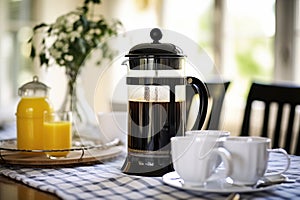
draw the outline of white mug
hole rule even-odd
[[[276,175],[280,174],[288,170],[290,164],[290,160],[289,156],[285,150],[281,149],[269,149],[270,145],[270,140],[269,138],[249,136],[248,137],[242,136],[237,136],[235,137],[228,137],[222,145],[230,152],[232,159],[232,173],[230,176],[234,184],[247,185],[252,185],[256,184],[258,180],[264,176],[269,175],[268,173],[266,173],[268,165],[269,157],[269,152],[274,152],[283,154],[286,158],[287,161],[284,167],[281,171],[270,174],[270,175]]]
[[[223,146],[223,142],[230,134],[231,133],[227,131],[217,130],[189,130],[191,131],[186,131],[185,134],[186,136],[190,136],[207,137],[214,137],[215,139],[221,141],[219,142],[218,143],[218,147],[222,147]],[[222,159],[219,155],[216,159],[216,163],[215,164],[217,168],[222,162]],[[215,147],[217,147],[216,145]],[[213,168],[215,168],[214,166]]]
[[[217,166],[216,163],[218,162],[219,156],[221,156],[225,169],[225,176],[228,176],[231,172],[231,159],[230,155],[228,151],[222,147],[220,147],[221,140],[216,137],[207,137],[204,135],[199,135],[195,136],[180,136],[171,138],[171,150],[173,166],[175,170],[184,181],[184,185],[189,186],[201,186],[205,185],[208,178],[212,176],[216,171]]]

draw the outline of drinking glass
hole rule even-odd
[[[44,115],[43,138],[43,149],[46,150],[45,152],[48,158],[53,159],[62,158],[67,156],[72,145],[72,113],[70,112],[45,112]],[[55,151],[55,150],[59,150],[60,151]]]

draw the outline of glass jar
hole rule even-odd
[[[39,81],[37,76],[33,76],[33,81],[27,83],[20,87],[18,93],[21,98],[19,103],[17,107],[17,111],[16,115],[17,119],[17,148],[24,150],[38,150],[43,149],[43,124],[44,112],[52,112],[53,110],[51,105],[48,99],[48,93],[49,87]]]

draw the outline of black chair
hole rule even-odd
[[[208,118],[206,123],[204,124],[207,126],[202,127],[202,129],[211,130],[217,130],[219,129],[220,119],[223,103],[226,92],[230,84],[230,81],[221,81],[217,80],[219,81],[210,81],[205,83],[208,89],[208,92],[212,100],[212,104],[211,109],[208,113]],[[194,93],[193,89],[189,86],[187,86],[187,106],[187,113],[189,113],[192,108],[191,107],[192,101],[194,94]],[[201,128],[197,119],[192,129],[193,130],[197,130],[201,129]]]
[[[245,136],[250,135],[250,121],[252,110],[253,110],[252,105],[254,101],[259,101],[264,103],[264,113],[261,132],[260,131],[260,136],[272,138],[272,148],[277,148],[281,146],[283,148],[288,152],[296,155],[300,155],[300,137],[296,136],[297,140],[296,145],[294,149],[292,149],[292,139],[294,136],[293,134],[299,135],[300,128],[298,126],[295,133],[294,121],[297,119],[299,123],[299,119],[300,118],[295,118],[296,110],[297,106],[300,105],[300,86],[293,85],[287,84],[264,84],[253,82],[250,88],[246,104],[244,116],[240,135]],[[277,104],[277,109],[275,109],[277,114],[274,128],[270,127],[270,112],[271,104]],[[288,112],[288,120],[287,127],[283,127],[283,116],[284,110]],[[284,142],[283,146],[279,145],[282,139]],[[275,130],[272,132],[269,130]],[[290,109],[285,108],[286,106]]]

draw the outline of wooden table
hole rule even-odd
[[[52,194],[44,192],[38,190],[25,185],[19,182],[13,180],[2,175],[0,175],[0,200],[21,200],[19,199],[26,200],[40,200],[38,199],[47,200],[57,200],[60,199],[56,196]]]

